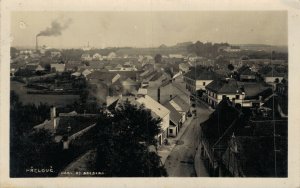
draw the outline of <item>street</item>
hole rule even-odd
[[[192,120],[191,124],[186,128],[182,136],[178,140],[176,145],[170,154],[167,158],[165,163],[165,167],[170,177],[195,177],[196,173],[194,167],[194,159],[197,147],[198,147],[200,132],[200,123],[206,120],[211,112],[204,104],[198,103],[196,108],[197,112],[196,118]],[[198,176],[204,177],[208,177],[208,174],[203,166],[201,166],[202,171]]]

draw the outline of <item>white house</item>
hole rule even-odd
[[[184,80],[186,83],[186,87],[189,91],[193,93],[200,90],[205,90],[205,87],[218,77],[214,72],[205,69],[195,68],[197,69],[193,69],[187,73],[183,75],[184,79]]]
[[[110,60],[117,57],[116,53],[114,52],[110,52],[107,57],[107,59],[111,59]]]
[[[89,55],[91,54],[86,53],[82,54],[81,59],[81,60],[88,61],[92,60],[92,57]]]
[[[102,56],[98,53],[95,53],[92,57],[93,60],[103,60]]]
[[[159,145],[162,145],[164,139],[167,138],[168,134],[169,123],[170,119],[170,112],[167,108],[163,106],[155,100],[149,96],[147,95],[145,95],[140,97],[136,100],[139,104],[143,104],[147,110],[148,109],[151,110],[151,113],[154,118],[161,118],[161,122],[160,124],[161,128],[161,132],[157,135],[157,138]]]
[[[51,64],[50,66],[52,71],[59,72],[64,72],[65,70],[65,64]]]
[[[278,79],[279,82],[281,82],[284,77],[284,74],[280,73],[279,74],[276,70],[272,70],[270,71],[266,74],[264,76],[264,81],[267,83],[273,83]]]
[[[225,97],[228,97],[230,101],[241,104],[243,107],[243,101],[245,98],[245,94],[242,90],[238,84],[236,80],[232,79],[218,79],[211,82],[211,83],[206,86],[206,91],[207,101],[212,107],[216,107],[219,102]]]

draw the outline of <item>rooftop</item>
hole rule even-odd
[[[184,77],[185,77],[195,80],[214,80],[218,78],[219,76],[214,72],[210,70],[208,70],[204,68],[197,68],[195,69],[195,68],[193,69],[185,74],[184,73]]]
[[[211,83],[206,86],[206,89],[210,90],[217,93],[224,94],[242,94],[242,92],[240,86],[239,86],[237,81],[233,79],[218,79],[211,82]]]
[[[150,97],[151,96],[146,95],[143,97],[141,97],[137,99],[137,102],[140,104],[144,104],[146,108],[151,110],[151,111],[154,116],[159,116],[157,117],[163,118],[171,112],[167,109],[167,108],[163,106],[155,100]]]

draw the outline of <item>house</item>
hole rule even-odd
[[[96,114],[78,114],[74,111],[69,113],[61,113],[57,115],[56,108],[57,107],[52,107],[50,110],[50,119],[46,120],[42,123],[34,127],[35,130],[44,129],[49,131],[53,134],[55,142],[59,142],[63,141],[63,137],[67,136],[69,141],[75,139],[86,132],[90,129],[96,125],[98,115]]]
[[[83,66],[83,63],[80,61],[68,61],[65,65],[65,70],[68,71],[72,71],[70,72],[76,71],[80,68],[79,67]]]
[[[51,64],[50,67],[51,67],[51,71],[56,72],[64,72],[65,70],[65,64]]]
[[[252,71],[250,67],[248,66],[242,66],[242,67],[237,70],[237,71],[239,75],[239,80],[242,81],[256,81],[256,72]]]
[[[93,60],[103,60],[102,56],[98,53],[95,53],[92,57]]]
[[[163,106],[166,107],[170,112],[170,124],[168,130],[168,136],[175,137],[176,137],[183,122],[182,121],[182,116],[173,106],[170,102],[168,102]]]
[[[114,52],[110,52],[107,57],[108,60],[112,60],[112,59],[117,57],[116,53]]]
[[[190,92],[194,93],[200,90],[200,91],[204,91],[206,90],[206,86],[210,84],[212,81],[217,79],[218,77],[219,76],[212,71],[202,67],[200,68],[194,68],[185,74],[183,75],[185,83],[186,83],[186,87]]]
[[[239,46],[228,46],[222,49],[222,50],[229,53],[238,52],[242,51],[241,50]]]
[[[115,73],[108,72],[102,71],[95,71],[91,73],[92,74],[87,75],[87,80],[91,82],[96,81],[100,81],[108,85],[110,85],[114,83],[118,80],[119,80],[120,76],[119,74]]]
[[[86,61],[91,61],[92,59],[93,58],[89,55],[91,54],[85,53],[81,55],[81,60]]]
[[[280,73],[275,70],[270,70],[269,72],[264,75],[263,76],[265,82],[268,83],[273,83],[278,82],[278,83],[282,81],[282,80],[285,76],[285,74],[284,73]]]
[[[147,95],[145,95],[140,97],[135,101],[138,102],[141,106],[142,104],[146,107],[144,108],[151,110],[151,113],[154,118],[159,118],[161,119],[160,128],[161,126],[161,131],[157,136],[158,144],[161,145],[163,144],[164,139],[168,137],[168,132],[170,117],[170,112],[167,108],[163,106],[155,100],[149,96]]]
[[[181,119],[183,124],[187,118],[187,113],[188,113],[190,109],[189,100],[187,101],[183,100],[180,96],[176,96],[170,100],[170,104],[179,112],[182,118]]]
[[[251,117],[248,121],[244,123],[246,126],[236,129],[228,142],[228,145],[226,150],[222,157],[221,161],[222,165],[221,176],[248,177],[287,177],[287,150],[288,146],[287,142],[288,128],[288,122],[286,118],[280,116],[278,109],[275,108],[275,114],[271,111],[272,117],[268,118],[261,114],[255,113],[255,116]],[[270,99],[269,101],[272,106],[276,106],[276,100]]]
[[[228,78],[226,79],[218,79],[213,81],[209,84],[206,87],[205,101],[206,99],[208,103],[208,104],[212,106],[212,107],[216,107],[225,96],[225,98],[229,98],[232,102],[237,103],[239,103],[242,107],[243,105],[243,101],[245,97],[245,93],[244,92],[236,80]]]
[[[35,63],[28,63],[30,64],[26,64],[25,69],[26,69],[33,72],[44,71],[46,70],[40,65]]]
[[[51,58],[56,58],[61,57],[61,52],[59,51],[52,51],[51,54]]]
[[[263,106],[264,101],[273,94],[272,86],[269,85],[263,82],[238,82],[238,84],[243,92],[245,93],[245,96],[242,105],[242,107],[260,107],[262,104]]]
[[[190,68],[189,64],[185,63],[180,63],[179,65],[179,69],[183,74],[188,72],[189,70],[189,66]]]
[[[230,140],[227,148],[225,152],[222,157],[222,164],[223,168],[221,176],[242,177],[287,177],[287,139],[282,136],[276,137],[281,139],[281,143],[276,146],[278,151],[276,153],[276,169],[275,171],[274,158],[274,136],[236,136],[233,134]]]
[[[104,63],[102,63],[98,61],[90,61],[88,64],[88,66],[86,66],[86,70],[87,69],[92,72],[93,71],[100,70],[104,69]]]
[[[137,93],[137,97],[141,97],[147,95],[148,93],[147,89],[143,88],[139,88]]]
[[[220,161],[223,154],[225,153],[227,146],[230,137],[233,133],[239,126],[243,125],[241,116],[242,114],[226,96],[223,99],[217,107],[215,111],[210,115],[209,119],[204,122],[200,124],[201,129],[200,142],[201,156],[208,171],[211,176],[220,176],[220,172],[221,166]]]

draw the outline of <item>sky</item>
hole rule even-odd
[[[169,46],[177,43],[190,41],[193,42],[199,41],[206,42],[227,42],[231,44],[257,44],[280,45],[287,45],[287,13],[283,11],[181,11],[139,12],[80,12],[39,12],[27,11],[25,12],[13,12],[11,16],[11,28],[12,46],[34,47],[36,35],[40,35],[38,38],[39,45],[44,45],[55,48],[78,48],[89,45],[96,48],[115,47],[156,47],[162,44]]]

